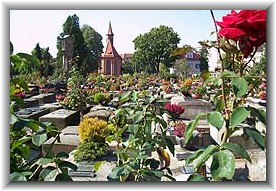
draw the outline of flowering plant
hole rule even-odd
[[[178,117],[183,113],[184,113],[185,110],[184,107],[174,104],[172,104],[169,102],[168,101],[165,105],[164,109],[173,117]]]
[[[187,126],[185,122],[181,121],[171,121],[169,125],[173,128],[174,135],[180,138],[184,137],[184,134]]]
[[[250,156],[247,149],[242,145],[231,141],[230,137],[237,131],[242,131],[242,137],[249,137],[258,145],[260,149],[265,150],[266,111],[262,109],[246,104],[248,95],[250,95],[250,88],[260,79],[259,76],[252,76],[249,72],[251,66],[250,64],[256,53],[258,48],[266,42],[266,10],[243,10],[239,12],[233,11],[222,18],[222,21],[216,21],[212,9],[211,14],[216,28],[217,40],[213,41],[201,42],[202,45],[211,48],[217,48],[219,57],[219,72],[214,76],[209,76],[205,82],[207,84],[212,83],[216,94],[211,100],[214,104],[214,111],[200,114],[187,125],[184,137],[184,144],[187,144],[190,139],[199,119],[203,117],[207,119],[208,123],[216,129],[221,136],[217,137],[216,144],[210,144],[207,148],[199,150],[186,159],[186,165],[193,163],[196,172],[209,159],[213,160],[210,167],[212,180],[232,180],[235,172],[235,157],[234,153],[251,162]],[[194,173],[188,180],[206,180],[206,178]],[[243,125],[248,117],[255,117],[254,123]],[[256,128],[258,122],[263,123],[262,129]]]

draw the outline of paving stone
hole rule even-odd
[[[253,163],[246,161],[246,166],[248,169],[248,178],[252,181],[266,181],[266,151],[264,151],[260,149],[252,149],[247,151],[249,155],[252,162]]]

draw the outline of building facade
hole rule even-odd
[[[111,25],[111,22],[109,22],[109,27],[107,35],[107,42],[106,49],[101,58],[101,64],[99,70],[101,74],[108,75],[121,75],[122,73],[122,58],[118,53],[115,48],[113,43],[114,39],[114,36]]]

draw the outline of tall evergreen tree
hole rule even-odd
[[[201,73],[203,71],[209,71],[209,66],[208,61],[209,63],[209,51],[207,47],[203,46],[202,46],[200,50],[200,69]]]
[[[68,35],[72,37],[74,41],[74,50],[73,55],[74,63],[73,61],[74,66],[80,70],[82,72],[84,72],[84,60],[87,52],[85,43],[84,38],[80,29],[79,20],[78,16],[75,14],[71,16],[68,16],[64,24],[63,25],[63,31],[57,38],[57,45],[58,51],[57,58],[58,68],[62,67],[62,61],[63,63],[62,56],[62,42],[65,35]]]
[[[97,70],[101,57],[102,52],[103,54],[103,49],[104,47],[102,43],[102,36],[90,26],[88,25],[84,25],[81,27],[81,31],[83,35],[86,47],[87,52],[85,58],[84,62],[85,62],[84,66],[85,70],[83,70],[87,73]]]

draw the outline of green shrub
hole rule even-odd
[[[90,161],[95,159],[106,154],[108,147],[108,145],[104,142],[96,142],[92,140],[88,139],[87,139],[77,147],[75,152],[74,154],[74,158],[76,162],[86,161]]]

